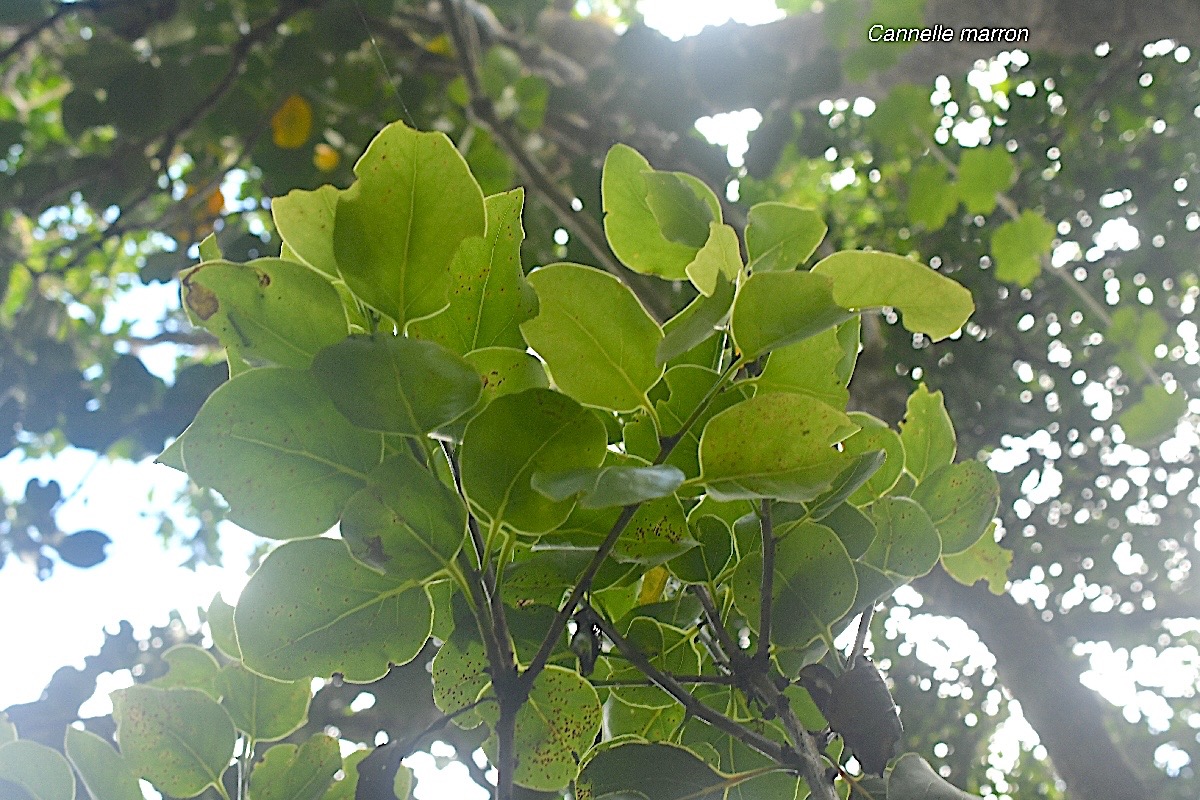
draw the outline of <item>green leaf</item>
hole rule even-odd
[[[716,214],[702,193],[712,194],[705,186],[701,190],[695,187],[695,179],[682,173],[663,172],[647,169],[641,174],[646,186],[646,202],[662,234],[667,240],[695,248],[702,248],[709,236],[709,227],[712,222],[720,223],[720,213]]]
[[[694,365],[680,365],[670,368],[665,375],[664,381],[669,391],[668,399],[655,402],[663,437],[678,435],[687,420],[720,377],[715,371]],[[746,398],[745,389],[739,385],[719,393],[689,428],[672,451],[666,463],[678,467],[689,477],[696,477],[700,472],[698,453],[700,437],[708,421],[722,411]],[[649,461],[656,458],[660,448],[659,435],[651,418],[647,414],[627,424],[623,432],[626,451]]]
[[[756,380],[757,394],[765,394],[778,392],[807,394],[835,408],[844,409],[849,401],[848,386],[858,351],[858,320],[855,318],[804,340],[771,351],[762,372]]]
[[[271,203],[271,212],[276,228],[287,250],[301,262],[334,280],[340,279],[333,243],[334,224],[339,192],[334,186],[326,185],[312,191],[294,189],[285,196],[274,198]]]
[[[613,552],[613,558],[620,563],[635,563],[647,566],[660,564],[694,547],[696,542],[691,538],[685,514],[679,499],[674,494],[647,501],[639,507],[619,538]],[[594,549],[600,545],[620,515],[620,508],[586,509],[577,506],[557,530],[543,537],[542,543],[548,546],[564,546]],[[606,463],[615,463],[619,458],[633,459],[612,454]]]
[[[775,349],[816,335],[854,316],[835,301],[830,278],[810,272],[762,272],[752,275],[741,287],[734,302],[731,323],[732,337],[747,362]]]
[[[465,505],[457,492],[447,486],[405,451],[382,463],[368,478],[368,485],[350,499],[342,515],[341,533],[351,553],[357,560],[398,580],[425,582],[447,568],[458,554],[465,536],[467,516]]]
[[[339,271],[352,291],[366,303],[393,319],[402,329],[410,321],[435,314],[447,306],[447,294],[451,281],[450,264],[463,239],[485,235],[485,199],[462,156],[447,136],[439,132],[417,132],[398,122],[386,126],[372,141],[355,166],[356,183],[339,194],[334,218],[333,245]]]
[[[849,502],[860,506],[873,501],[889,492],[895,484],[904,469],[905,453],[900,436],[884,422],[864,412],[851,412],[848,418],[861,429],[845,440],[843,450],[850,455],[859,455],[874,451],[883,451],[886,457],[882,466],[871,474],[865,483],[848,496]]]
[[[841,505],[859,491],[880,469],[884,464],[887,456],[884,450],[866,450],[865,452],[849,454],[848,465],[832,481],[829,489],[810,502],[805,504],[805,511],[808,517],[814,521],[819,521],[835,508]]]
[[[925,265],[894,254],[865,251],[843,251],[832,255],[815,265],[812,272],[831,278],[834,301],[845,308],[859,310],[875,307],[890,306],[900,311],[904,327],[911,332],[926,334],[936,341],[949,337],[961,328],[975,308],[969,290]]]
[[[315,734],[298,747],[294,744],[279,744],[268,749],[249,775],[249,800],[320,800],[332,784],[337,771],[342,768],[342,760],[337,740],[324,734]]]
[[[817,210],[778,202],[766,202],[753,205],[748,213],[745,237],[751,272],[789,271],[806,261],[813,253],[824,238],[828,229],[821,215]]]
[[[719,278],[723,277],[729,281],[735,281],[743,266],[738,238],[736,232],[731,226],[714,222],[709,223],[710,228],[706,241],[697,253],[695,259],[684,268],[687,276],[702,295],[711,296],[716,290]]]
[[[979,540],[991,523],[998,510],[1000,501],[1000,487],[994,474],[981,461],[969,461],[943,467],[927,475],[913,492],[912,498],[924,508],[937,528],[942,542],[941,548],[942,554],[955,554],[968,549]]]
[[[222,595],[218,592],[214,597],[207,610],[206,619],[209,626],[209,632],[215,646],[228,657],[237,660],[241,658],[240,647],[238,646],[234,624],[234,608],[223,599]]]
[[[887,800],[979,800],[976,796],[964,792],[943,779],[938,774],[926,760],[915,753],[906,753],[897,760],[887,776]]]
[[[665,364],[688,352],[717,333],[717,328],[726,317],[734,299],[734,284],[717,276],[711,297],[699,296],[664,325],[664,338],[659,342],[656,352],[656,363]]]
[[[956,183],[952,181],[946,166],[937,162],[926,162],[914,169],[909,179],[909,192],[906,207],[907,216],[915,224],[922,224],[928,230],[932,232],[940,230],[959,205],[959,196]]]
[[[540,791],[555,791],[564,788],[578,776],[578,756],[590,748],[600,728],[602,711],[595,689],[574,671],[550,664],[534,680],[527,699],[517,712],[513,745],[518,756],[513,778],[518,785]],[[488,703],[481,707],[481,713],[489,723],[494,724],[498,716],[497,704]],[[495,733],[483,745],[494,764],[497,743]]]
[[[205,262],[182,273],[180,279],[183,302],[194,321],[212,332],[229,351],[231,359],[243,359],[254,365],[272,364],[302,369],[307,367],[318,350],[344,338],[349,331],[347,318],[337,291],[325,278],[302,265],[280,259],[264,258],[241,264],[219,261]]]
[[[450,268],[449,308],[433,317],[413,323],[408,330],[412,336],[433,341],[460,355],[485,347],[509,347],[524,350],[525,344],[518,326],[538,313],[538,298],[522,272],[520,254],[524,233],[521,221],[524,192],[518,189],[486,198],[487,230],[484,237],[466,239],[456,253]]]
[[[198,244],[198,253],[201,261],[207,261],[220,260],[222,256],[215,233],[211,233]]]
[[[191,688],[200,690],[215,700],[220,700],[221,690],[217,683],[221,670],[217,660],[208,652],[195,644],[183,643],[172,647],[164,653],[162,657],[169,667],[167,673],[155,679],[147,684],[162,688]]]
[[[998,193],[1006,191],[1016,179],[1013,157],[999,146],[985,148],[981,147],[966,150],[961,157],[958,170],[958,189],[960,196],[971,214],[990,214],[996,206]]]
[[[900,435],[904,448],[906,469],[919,481],[938,469],[953,462],[957,447],[954,429],[950,418],[945,408],[941,391],[930,393],[923,382],[908,398],[905,417],[900,424]]]
[[[1043,257],[1050,253],[1056,231],[1055,227],[1040,214],[1030,210],[1024,210],[1018,219],[1005,222],[992,235],[991,248],[996,264],[996,276],[998,280],[1027,287],[1041,274]]]
[[[1187,398],[1182,389],[1177,388],[1174,394],[1169,393],[1162,385],[1155,384],[1147,387],[1139,400],[1120,414],[1116,420],[1125,434],[1126,442],[1136,447],[1148,448],[1173,434],[1180,418],[1187,410],[1188,405]]]
[[[692,751],[674,744],[625,741],[598,750],[584,765],[577,784],[577,797],[581,800],[648,798],[652,800],[723,800],[728,783],[726,777],[709,766]]]
[[[422,436],[463,415],[475,405],[483,391],[480,377],[465,360],[435,343],[386,334],[349,337],[321,351],[313,361],[312,371],[322,389],[345,418],[360,428],[408,436]]]
[[[223,667],[219,679],[223,695],[221,704],[228,712],[236,727],[257,741],[271,741],[281,739],[299,729],[306,722],[311,698],[311,687],[309,681],[281,682],[263,677],[251,672],[240,663],[234,662]]]
[[[75,777],[67,760],[56,751],[44,745],[29,740],[16,740],[0,746],[0,782],[7,782],[24,789],[33,800],[75,800]]]
[[[342,769],[343,777],[335,780],[323,796],[321,800],[355,800],[358,778],[358,766],[373,750],[365,748],[361,748],[352,752],[343,758]]]
[[[675,558],[669,564],[669,568],[678,579],[686,583],[703,583],[714,581],[726,567],[732,554],[732,534],[729,526],[721,518],[706,514],[694,520],[689,519],[689,524],[698,546]]]
[[[99,800],[143,800],[144,796],[136,777],[123,757],[106,741],[92,732],[69,727],[66,732],[65,741],[66,755],[78,773],[87,792]]]
[[[605,730],[612,738],[632,736],[651,741],[669,740],[683,722],[686,714],[685,709],[680,705],[655,708],[647,708],[631,705],[622,700],[614,694],[605,703]]]
[[[798,502],[810,501],[826,489],[850,460],[832,447],[858,429],[845,414],[810,397],[798,394],[770,394],[741,402],[713,417],[704,429],[699,448],[701,479],[715,499],[726,500],[766,497]]]
[[[443,644],[435,656],[432,663],[433,698],[436,705],[445,714],[458,714],[455,718],[455,724],[464,729],[471,729],[483,723],[477,712],[458,713],[475,702],[490,682],[487,672],[489,665],[483,644],[476,639],[455,635]]]
[[[134,686],[113,693],[114,716],[122,754],[134,774],[149,781],[161,791],[179,797],[193,797],[219,782],[232,757],[235,743],[235,730],[228,713],[215,701],[196,689],[161,689],[148,686]]]
[[[595,415],[564,395],[546,389],[532,389],[521,393],[499,397],[468,424],[462,447],[461,467],[463,487],[472,504],[488,521],[504,523],[526,533],[543,533],[556,527],[566,519],[575,500],[552,501],[533,489],[530,483],[533,474],[540,472],[563,472],[573,469],[599,467],[603,461],[607,440],[605,428]]]
[[[982,579],[986,581],[990,592],[998,596],[1003,594],[1007,583],[1007,574],[1013,560],[1013,552],[1000,546],[994,537],[995,523],[992,523],[976,543],[963,552],[942,557],[942,564],[948,574],[960,583],[970,586]]]
[[[853,606],[857,584],[854,565],[840,539],[830,528],[816,523],[806,522],[790,528],[777,544],[773,588],[772,644],[784,649],[804,648],[821,637],[831,625],[847,614]],[[733,584],[735,603],[753,630],[757,630],[761,600],[762,555],[760,550],[743,557],[734,575]]]
[[[645,616],[633,616],[624,632],[626,639],[656,667],[665,673],[686,675],[697,674],[701,667],[701,657],[692,644],[692,638],[686,631]],[[657,686],[612,687],[611,692],[625,703],[641,708],[666,708],[676,706],[677,700]],[[644,675],[638,669],[622,659],[607,656],[603,658],[611,667],[609,678],[619,680],[633,680],[644,679]],[[635,609],[630,614],[638,614],[641,609]]]
[[[284,681],[341,673],[350,682],[369,682],[383,676],[391,664],[404,664],[414,658],[429,637],[432,624],[432,607],[423,588],[382,575],[354,561],[342,541],[320,538],[286,543],[272,552],[245,586],[234,616],[245,665],[259,674]]]
[[[664,234],[651,208],[648,196],[650,189],[645,175],[653,173],[647,160],[627,145],[617,144],[609,150],[603,167],[602,184],[602,199],[605,233],[613,252],[621,262],[634,271],[673,280],[685,280],[687,265],[692,262],[700,245],[692,246],[674,241]],[[693,178],[690,185],[693,189],[698,182]],[[719,219],[718,213],[714,213],[709,219]]]
[[[10,721],[5,713],[0,710],[0,746],[17,740],[17,733],[16,726]]]
[[[664,369],[656,360],[657,348],[663,337],[662,331],[642,306],[630,289],[613,276],[596,269],[577,264],[559,263],[537,269],[528,276],[540,300],[540,315],[521,326],[527,341],[543,359],[556,386],[582,403],[615,411],[628,411],[650,405],[645,393],[661,378]]]
[[[912,579],[928,573],[936,564],[941,553],[941,542],[937,529],[923,508],[911,499],[902,497],[887,497],[871,505],[871,516],[877,530],[877,536],[862,558],[865,563],[889,575]]]
[[[858,559],[864,554],[878,534],[874,524],[866,513],[852,505],[845,503],[831,510],[821,521],[835,532],[842,541],[852,559]]]
[[[668,465],[653,466],[606,466],[598,468],[579,469],[558,473],[535,473],[532,478],[533,488],[553,501],[560,501],[577,496],[581,508],[598,508],[628,505],[667,496],[675,492],[686,478],[678,468]]]
[[[188,430],[183,453],[189,476],[199,485],[218,489],[230,506],[230,519],[257,534],[278,540],[320,535],[335,524],[347,499],[364,484],[367,474],[379,463],[382,450],[381,436],[355,427],[342,416],[307,372],[283,368],[263,368],[242,373],[218,388],[207,400]]]

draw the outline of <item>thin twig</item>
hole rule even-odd
[[[773,590],[775,566],[776,540],[773,531],[770,500],[765,498],[760,502],[760,522],[762,538],[762,571],[760,589],[760,607],[759,636],[753,661],[760,671],[765,671],[769,663],[770,646],[772,622]]]

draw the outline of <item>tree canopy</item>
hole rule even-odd
[[[1197,329],[1200,141],[1200,8],[1190,2],[779,1],[781,19],[758,27],[730,23],[675,42],[644,26],[630,3],[343,0],[80,0],[0,4],[0,450],[12,460],[76,447],[186,470],[195,525],[185,534],[198,561],[218,559],[222,519],[277,541],[234,609],[214,600],[205,631],[164,630],[140,647],[127,627],[0,725],[0,787],[18,796],[70,797],[74,767],[93,797],[128,797],[136,775],[170,796],[405,797],[400,758],[442,738],[481,786],[492,785],[472,755],[482,747],[505,797],[829,797],[834,790],[866,797],[1194,798],[1198,594],[1190,570],[1196,530],[1200,342]],[[0,516],[0,563],[71,586],[55,564],[99,564],[112,531],[58,529],[58,484],[31,482]],[[103,326],[106,306],[141,285],[176,281],[183,300],[151,337]],[[699,117],[753,107],[762,117],[738,166],[693,127]],[[1113,651],[1143,665],[1122,709],[1085,684],[1089,654]],[[101,673],[141,665],[109,716],[67,732]],[[925,614],[962,619],[988,653],[961,654],[947,632],[921,633]],[[952,29],[955,41],[871,42],[870,26]],[[1001,754],[1004,724],[1018,707],[1041,744]],[[1028,29],[1020,46],[957,39],[966,29]],[[177,348],[173,375],[152,374],[142,356],[162,343]],[[182,764],[155,749],[172,736],[195,744]],[[848,660],[833,643],[844,628],[859,640]],[[342,759],[337,739],[370,747]],[[364,687],[376,705],[348,711]],[[316,537],[338,523],[342,542]]]

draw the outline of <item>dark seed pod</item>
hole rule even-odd
[[[903,731],[896,707],[882,675],[869,659],[860,657],[838,677],[821,664],[809,665],[801,670],[799,677],[801,685],[807,690],[835,733],[840,735],[866,773],[881,775],[888,761],[895,756]]]

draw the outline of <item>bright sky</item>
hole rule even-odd
[[[256,539],[230,524],[223,532],[224,568],[179,569],[188,554],[183,548],[166,548],[156,536],[151,510],[169,508],[184,479],[172,470],[149,462],[136,465],[99,459],[89,452],[69,451],[58,458],[20,463],[13,455],[0,460],[0,489],[5,497],[20,497],[29,478],[57,479],[69,499],[57,516],[65,531],[97,527],[113,537],[106,562],[88,570],[59,564],[52,579],[40,583],[26,564],[10,563],[0,574],[0,639],[8,656],[0,662],[0,707],[35,700],[56,669],[64,665],[82,666],[83,657],[99,651],[104,627],[115,631],[120,620],[131,620],[138,635],[146,635],[151,625],[166,625],[171,609],[179,610],[188,624],[197,624],[196,607],[205,607],[218,589],[232,602],[245,579],[247,556]],[[677,39],[731,19],[745,23],[765,23],[781,16],[772,0],[642,0],[638,7],[649,24]],[[429,755],[419,754],[408,761],[419,772],[418,800],[450,796],[473,800],[486,794],[465,782],[465,772],[459,764],[439,773]],[[930,642],[917,655],[934,663],[961,658],[961,647],[978,647],[978,640],[964,628],[957,637],[947,637],[945,621],[913,613],[908,624]],[[750,109],[701,120],[696,126],[711,140],[730,147],[730,163],[739,164],[746,147],[746,134],[762,121],[757,111]],[[1093,685],[1121,705],[1129,703],[1133,685],[1126,651],[1093,653]],[[110,318],[141,319],[149,331],[166,306],[177,303],[176,286],[140,289],[109,312]],[[132,682],[128,674],[107,677],[96,697],[83,708],[83,716],[108,713],[107,692]],[[155,348],[143,355],[148,367],[161,374],[170,372],[173,355],[168,348]],[[1008,741],[1031,741],[1032,733],[1018,723]],[[1141,659],[1147,670],[1157,669],[1154,663]],[[176,520],[186,531],[189,522]]]

